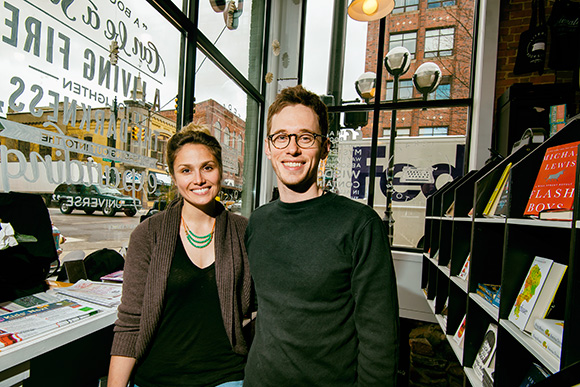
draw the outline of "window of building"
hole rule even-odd
[[[399,80],[398,95],[399,100],[409,99],[413,98],[413,93],[414,87],[411,79],[407,80]],[[393,81],[387,81],[386,88],[386,101],[393,101]]]
[[[411,59],[415,59],[417,40],[417,31],[412,31],[414,32],[395,33],[389,34],[389,50],[395,47],[402,46],[408,49],[411,55]]]
[[[407,12],[416,11],[418,10],[419,0],[395,0],[395,6],[392,12],[394,14]]]
[[[238,134],[237,149],[240,154],[243,150],[243,139],[241,134]]]
[[[222,137],[221,125],[219,122],[215,122],[214,125],[214,132],[213,134],[216,139],[221,143]]]
[[[399,137],[409,137],[410,135],[410,128],[397,128],[396,131],[396,136]],[[390,137],[390,133],[391,129],[389,128],[383,128],[383,136],[381,137]]]
[[[445,7],[452,6],[456,4],[456,1],[454,0],[428,0],[427,5],[428,8],[432,8]]]
[[[443,136],[448,134],[448,129],[450,129],[446,126],[442,126],[440,127],[425,127],[419,128],[419,136]]]
[[[230,137],[230,144],[229,144],[231,148],[236,149],[236,134],[232,129]]]
[[[450,27],[448,28],[444,28],[428,30],[425,33],[425,58],[449,56],[453,55],[455,27]]]
[[[230,128],[226,127],[223,132],[223,139],[222,146],[227,145],[225,146],[230,146],[230,134],[229,129]]]
[[[409,137],[410,135],[410,128],[397,128],[397,136],[400,137]]]
[[[439,85],[436,90],[428,95],[428,100],[443,100],[450,99],[451,93],[451,84],[449,83],[442,83],[444,84],[439,84]]]

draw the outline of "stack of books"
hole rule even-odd
[[[499,307],[500,295],[501,288],[500,285],[491,284],[479,283],[476,292],[479,295],[485,300],[494,306]]]
[[[560,359],[564,324],[564,320],[548,319],[536,319],[534,322],[534,328],[531,334],[535,341],[537,341],[541,346],[558,359]]]

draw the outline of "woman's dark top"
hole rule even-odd
[[[161,319],[150,349],[146,353],[137,367],[135,381],[140,387],[157,386],[214,386],[228,381],[242,380],[245,360],[244,356],[234,353],[225,330],[219,302],[214,264],[202,269],[193,264],[186,253],[179,237],[177,247],[171,266],[167,286],[166,296]]]

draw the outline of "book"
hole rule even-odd
[[[538,343],[546,350],[553,355],[558,359],[562,358],[561,357],[561,347],[555,343],[547,337],[541,332],[536,329],[534,329],[531,333],[532,338]]]
[[[499,198],[500,198],[500,194],[508,178],[509,172],[513,163],[509,163],[504,169],[500,178],[496,185],[496,186],[483,212],[483,216],[492,216],[494,213],[498,204]]]
[[[495,299],[498,295],[500,290],[500,285],[490,284],[479,283],[477,288],[476,290],[476,294],[480,295],[485,300],[491,304],[493,305]]]
[[[520,330],[530,333],[533,329],[533,325],[536,318],[545,318],[548,311],[566,270],[567,266],[562,264],[557,263],[550,259],[536,256],[527,274],[508,317],[508,320],[515,324]]]
[[[473,366],[473,370],[480,380],[482,380],[484,375],[484,369],[489,367],[490,369],[497,345],[497,331],[498,329],[496,324],[490,323],[484,336],[484,339],[477,353]]]
[[[493,213],[494,217],[502,217],[507,216],[508,208],[508,204],[510,180],[509,175],[503,186],[499,195],[499,199],[497,200],[497,204]]]
[[[540,212],[547,209],[559,209],[572,210],[574,195],[574,191],[576,168],[577,149],[580,141],[547,148],[524,212],[524,216],[538,217]]]
[[[532,363],[532,364],[521,383],[520,383],[519,387],[528,387],[548,378],[551,374],[545,367],[538,363]]]
[[[562,341],[564,326],[564,321],[556,319],[536,319],[534,323],[534,328],[543,334],[555,343],[560,346],[562,345]]]
[[[100,278],[101,280],[105,282],[109,282],[122,283],[123,281],[123,270],[119,270],[119,271],[114,272],[101,277]]]
[[[466,316],[465,314],[460,324],[453,337],[454,341],[457,343],[460,348],[463,348],[464,344],[465,330]]]
[[[498,307],[498,309],[500,305],[501,293],[501,287],[500,287],[497,292],[492,302],[492,305]]]
[[[482,382],[484,387],[493,387],[494,385],[495,360],[495,352],[492,357],[492,359],[489,365],[483,369],[483,373]]]
[[[449,217],[453,217],[454,215],[454,203],[453,201],[446,211],[444,215],[444,216]]]
[[[573,211],[566,209],[548,209],[539,212],[539,220],[548,220],[569,221],[573,221]]]
[[[566,124],[566,104],[561,104],[559,105],[554,105],[550,106],[550,131],[549,135],[551,136],[563,128]]]
[[[464,280],[467,280],[469,273],[469,269],[471,257],[471,254],[468,254],[468,255],[460,272],[458,276],[460,278]]]
[[[88,280],[78,280],[73,286],[64,288],[56,288],[55,291],[68,297],[71,297],[109,307],[112,307],[120,304],[122,289],[122,284],[97,282]]]

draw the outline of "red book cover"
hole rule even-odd
[[[540,211],[551,209],[572,209],[573,204],[577,154],[579,142],[575,142],[547,148],[541,167],[539,171],[532,191],[529,198],[524,215],[538,216]]]

